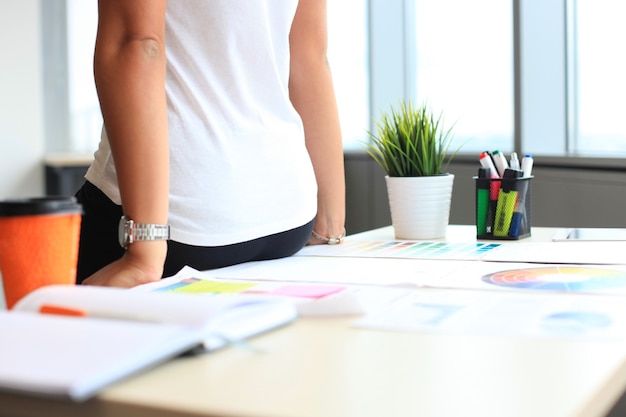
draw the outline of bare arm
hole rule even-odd
[[[337,236],[342,232],[345,221],[345,186],[343,153],[339,120],[332,78],[326,55],[327,45],[326,0],[300,0],[290,34],[291,56],[291,68],[289,84],[291,101],[303,120],[307,148],[312,160],[318,185],[318,209],[314,229],[319,234],[326,237]],[[312,237],[309,243],[324,243]]]
[[[116,168],[124,213],[137,222],[167,224],[169,187],[169,154],[165,89],[165,18],[166,0],[99,0],[99,20],[94,59],[94,72],[97,90]],[[159,279],[162,273],[167,247],[165,241],[135,242],[121,260],[109,265],[86,280],[86,284],[128,286]]]

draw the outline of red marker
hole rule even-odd
[[[498,173],[494,165],[490,155],[488,152],[483,152],[479,158],[480,163],[483,168],[489,169],[490,174],[490,178],[495,179],[499,178]],[[500,186],[500,181],[491,181],[490,198],[492,200],[497,200]]]

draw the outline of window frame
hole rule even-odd
[[[626,168],[626,158],[576,155],[568,146],[568,138],[575,141],[573,123],[576,111],[574,82],[575,73],[573,49],[571,42],[573,29],[569,24],[575,13],[575,0],[564,0],[553,2],[541,0],[511,0],[513,4],[514,92],[514,148],[517,152],[534,154],[537,165],[549,166],[594,168],[622,171]],[[415,74],[416,64],[411,52],[414,48],[411,35],[415,30],[414,0],[369,0],[369,21],[370,109],[371,121],[382,110],[397,102],[399,98],[415,100],[413,95],[415,79],[410,74]],[[456,159],[467,160],[476,156],[461,151]],[[540,148],[545,150],[540,152],[532,151]],[[572,65],[568,74],[568,64]]]

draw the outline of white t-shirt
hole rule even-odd
[[[315,216],[317,188],[311,162],[305,146],[302,121],[289,100],[289,34],[298,0],[173,0],[168,2],[166,23],[167,79],[166,86],[170,149],[170,220],[172,240],[192,245],[217,246],[240,242],[291,229],[305,224]],[[104,128],[101,143],[86,177],[119,205],[120,199],[115,170]]]

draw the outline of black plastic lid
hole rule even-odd
[[[30,198],[0,200],[0,217],[51,214],[67,214],[78,213],[82,214],[82,206],[78,203],[74,197],[69,197],[50,196],[46,197]]]

